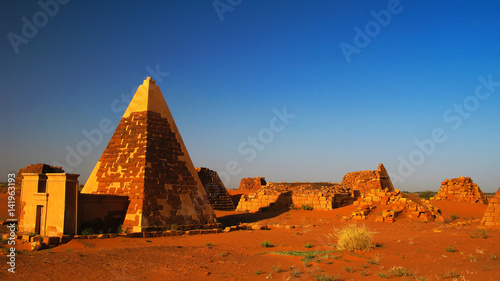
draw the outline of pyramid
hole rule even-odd
[[[490,199],[489,202],[488,206],[482,219],[479,226],[481,228],[485,228],[500,229],[500,188],[499,188],[493,198]]]
[[[439,191],[431,200],[444,200],[462,202],[470,202],[474,203],[489,204],[486,197],[477,184],[473,183],[472,179],[469,177],[460,177],[458,178],[450,179],[446,179],[443,181]]]
[[[130,201],[122,228],[136,232],[174,228],[179,227],[183,229],[210,228],[219,227],[213,210],[169,109],[161,92],[155,81],[148,77],[138,89],[131,101],[100,159],[95,166],[81,193],[127,195]]]
[[[371,190],[382,190],[386,188],[390,191],[394,191],[394,188],[389,176],[383,164],[379,164],[379,165],[376,171],[364,171],[352,172],[348,173],[344,176],[341,184],[345,186],[349,187],[355,190],[359,190],[362,194],[371,192]]]
[[[220,178],[217,173],[217,172],[204,167],[195,168],[208,196],[210,202],[214,210],[234,211],[235,209],[233,202],[229,194]]]

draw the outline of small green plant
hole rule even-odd
[[[400,266],[394,266],[389,272],[392,276],[401,277],[406,276],[404,277],[412,275],[408,272],[408,270]]]
[[[492,267],[490,266],[483,266],[480,268],[484,271],[488,271],[492,270]]]
[[[455,271],[450,271],[452,272],[442,273],[441,274],[442,278],[444,279],[453,278],[457,278],[461,276],[460,274]]]
[[[274,272],[279,273],[283,272],[283,268],[280,266],[274,266],[272,267]]]
[[[358,272],[363,276],[367,276],[368,274],[368,272],[362,270]]]
[[[214,243],[212,242],[205,242],[205,245],[210,248],[212,247]]]
[[[476,257],[471,254],[469,255],[470,261],[471,262],[476,262],[477,261],[477,257]]]
[[[488,237],[488,230],[482,229],[478,229],[473,233],[468,235],[472,238],[476,238],[485,239]]]
[[[174,223],[175,224],[171,224],[170,226],[170,230],[174,231],[178,230],[178,225]]]
[[[299,277],[302,273],[301,271],[297,269],[294,269],[289,273],[295,278]]]
[[[306,267],[310,267],[313,265],[309,262],[304,262],[304,266]]]
[[[94,234],[94,230],[91,228],[84,228],[86,229],[81,230],[81,235],[92,235]]]
[[[260,246],[268,248],[268,247],[272,247],[274,246],[270,241],[266,240],[266,241],[260,243]]]
[[[313,275],[313,278],[318,281],[336,281],[341,280],[340,277],[340,275],[336,276],[337,275],[330,275],[322,274],[320,275]]]
[[[312,248],[313,246],[313,244],[309,243],[304,244],[304,247],[307,248]]]
[[[360,265],[365,269],[368,268],[368,265],[364,264]]]
[[[254,272],[256,273],[254,274],[259,275],[264,273],[263,270],[259,270]]]
[[[226,252],[221,252],[220,255],[221,257],[225,257],[229,254]]]
[[[496,260],[497,258],[498,257],[494,254],[491,254],[490,257],[491,260]]]
[[[457,252],[457,250],[455,246],[454,245],[450,245],[450,246],[445,248],[445,251],[448,252],[452,253]]]
[[[391,278],[391,276],[383,272],[379,271],[377,274],[379,277],[387,279]]]
[[[296,235],[302,235],[302,233],[300,232],[296,232]]]
[[[354,267],[343,267],[344,270],[350,273],[352,273],[356,271],[356,268]]]
[[[307,205],[302,205],[302,209],[304,210],[308,210],[309,211],[314,209],[313,206]]]
[[[375,257],[369,260],[367,260],[367,262],[368,264],[379,265],[379,264],[381,260],[380,261],[380,256],[377,254]]]
[[[334,228],[334,234],[329,237],[334,236],[339,240],[337,245],[338,249],[351,251],[358,250],[371,250],[373,247],[372,238],[371,234],[365,225],[359,226],[355,224],[349,224],[341,228]]]
[[[451,220],[457,220],[455,219],[461,218],[459,216],[455,214],[451,214],[450,216]]]

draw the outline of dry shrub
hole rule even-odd
[[[366,251],[373,248],[372,235],[368,229],[365,225],[359,226],[355,224],[348,224],[340,228],[334,228],[334,232],[332,236],[336,237],[338,240],[337,248],[341,250],[349,250],[347,251],[362,250]]]

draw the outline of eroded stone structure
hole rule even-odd
[[[222,181],[218,175],[217,172],[203,167],[196,168],[199,178],[206,192],[213,209],[217,210],[234,211],[235,207],[231,198]]]
[[[499,188],[493,198],[490,199],[489,202],[488,206],[482,219],[479,226],[481,228],[483,228],[500,229],[500,188]]]
[[[266,185],[266,182],[264,177],[251,177],[249,178],[242,178],[239,186],[238,190],[258,190],[262,187]]]
[[[473,183],[472,179],[469,177],[458,177],[460,178],[449,179],[445,179],[442,183],[441,188],[435,196],[430,199],[433,200],[444,200],[462,202],[470,202],[475,203],[488,204],[488,200],[477,184]]]
[[[344,177],[341,184],[348,187],[352,188],[354,190],[359,190],[362,194],[370,192],[372,190],[382,190],[387,189],[392,192],[394,189],[393,185],[387,172],[383,164],[379,164],[377,170],[373,171],[360,171],[347,173]]]
[[[173,224],[184,229],[213,228],[221,226],[217,221],[204,188],[200,181],[169,109],[158,86],[149,76],[139,87],[116,129],[100,159],[93,170],[81,193],[96,194],[125,195],[129,197],[130,202],[122,228],[137,232],[153,229],[169,228]]]
[[[432,221],[436,219],[443,221],[445,220],[441,215],[441,211],[428,200],[418,198],[418,197],[402,193],[397,189],[391,191],[387,188],[383,190],[379,189],[374,189],[369,192],[363,193],[353,204],[357,206],[357,210],[353,212],[350,218],[344,218],[347,219],[366,219],[368,214],[376,212],[376,221],[383,222],[394,222],[397,216],[403,213],[407,215],[408,218],[421,220],[424,221]]]
[[[15,186],[17,190],[20,190],[23,178],[24,178],[23,174],[28,173],[44,174],[51,173],[64,173],[64,170],[60,167],[56,167],[41,163],[37,164],[30,164],[30,165],[20,169],[16,176]]]
[[[333,183],[268,183],[255,193],[247,194],[242,196],[236,209],[238,211],[243,211],[256,212],[263,208],[270,207],[286,208],[291,207],[302,208],[302,206],[308,206],[316,210],[331,210],[340,207],[352,204],[359,194],[339,184]]]

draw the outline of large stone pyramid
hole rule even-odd
[[[489,203],[484,215],[480,223],[479,227],[481,228],[485,228],[500,229],[500,188],[499,188],[493,198],[489,200]]]
[[[159,88],[149,76],[139,87],[122,118],[100,159],[96,165],[81,193],[128,195],[130,200],[122,228],[137,232],[156,229],[164,229],[180,227],[184,229],[211,228],[219,226],[212,208],[169,109]]]

